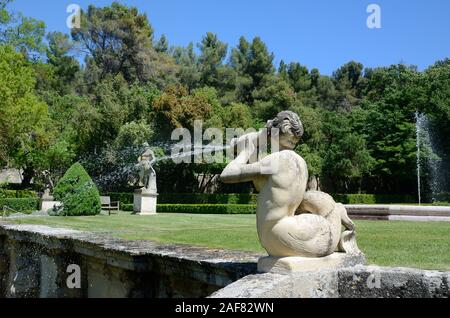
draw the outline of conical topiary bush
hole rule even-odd
[[[101,211],[101,207],[99,191],[87,172],[80,163],[75,163],[65,174],[59,181],[54,189],[53,196],[54,194],[55,199],[63,203],[62,210],[57,214],[67,216],[75,216],[98,215]]]

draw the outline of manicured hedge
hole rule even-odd
[[[257,194],[185,194],[173,194],[169,193],[167,194],[159,194],[158,199],[158,203],[163,204],[235,204],[239,205],[246,204],[256,204],[257,200]],[[107,196],[110,196],[112,201],[119,201],[124,204],[133,204],[133,193],[108,193]]]
[[[162,213],[176,213],[199,214],[256,214],[256,205],[225,204],[214,204],[216,205],[208,204],[159,204],[157,207],[157,212]]]
[[[253,205],[257,203],[257,194],[174,194],[166,193],[168,194],[159,194],[158,199],[158,203],[163,204],[229,204],[242,205],[248,204]],[[390,195],[368,194],[334,194],[333,196],[337,202],[340,202],[346,204],[378,204],[401,203],[415,203],[416,199],[412,196],[408,195]],[[123,204],[133,204],[133,193],[110,193],[105,195],[111,196],[112,201],[119,201]]]
[[[450,193],[446,192],[448,193],[441,193],[436,196],[436,200],[442,202],[450,202]]]
[[[64,176],[60,179],[53,192],[55,199],[63,203],[63,208],[57,215],[72,216],[79,216],[98,215],[101,211],[101,207],[99,191],[87,172],[80,163],[75,163],[72,167],[68,169]]]
[[[0,198],[38,198],[38,194],[34,191],[30,190],[14,190],[0,189]]]
[[[27,213],[37,211],[39,207],[39,201],[41,201],[37,198],[0,198],[0,213],[2,213],[3,209],[4,205],[5,206],[18,212],[23,213]],[[8,214],[12,212],[13,211],[7,211]]]
[[[134,211],[134,207],[133,204],[125,204],[121,203],[120,206],[120,210],[123,211],[132,212]]]
[[[157,212],[162,213],[174,213],[197,214],[256,214],[256,205],[241,205],[219,204],[215,205],[207,204],[158,204],[157,207]],[[121,210],[131,212],[133,211],[133,204],[121,204]]]
[[[380,204],[403,203],[415,203],[416,199],[412,196],[408,195],[390,195],[368,194],[336,194],[332,196],[336,201],[345,204]]]
[[[122,206],[123,203],[124,204],[128,205],[129,204],[133,204],[133,200],[134,194],[132,193],[106,193],[105,196],[109,196],[110,197],[112,202],[120,202]]]

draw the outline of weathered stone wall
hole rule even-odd
[[[57,298],[110,297],[114,298],[131,297],[159,298],[186,297],[193,298],[210,296],[214,298],[324,298],[425,297],[450,297],[450,272],[370,266],[358,266],[340,269],[286,274],[256,274],[256,263],[260,255],[179,245],[170,245],[144,241],[127,241],[83,232],[28,225],[12,225],[0,222],[0,297],[48,297]],[[67,282],[70,274],[67,270],[73,263],[80,267],[81,288],[69,288]]]
[[[7,248],[6,237],[0,235],[0,298],[5,297],[6,286],[7,282],[7,275],[9,272],[9,252]]]
[[[274,274],[250,275],[218,291],[210,297],[214,298],[448,298],[450,294],[450,272],[430,271],[406,268],[390,268],[374,266],[363,266],[359,265],[354,267],[332,270],[285,274]]]
[[[339,296],[345,298],[442,298],[446,298],[450,297],[450,272],[434,271],[430,271],[407,268],[390,268],[374,266],[365,267],[364,266],[340,270],[338,274],[339,276]]]
[[[245,253],[177,245],[160,244],[146,241],[128,241],[71,230],[54,229],[42,226],[24,225],[12,225],[0,222],[0,297],[51,297],[55,298],[64,297],[178,297],[205,297],[233,282],[243,277],[256,272],[256,262],[259,255]],[[69,288],[66,281],[73,272],[66,272],[71,263],[80,267],[81,288]]]

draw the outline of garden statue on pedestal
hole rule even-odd
[[[270,256],[259,260],[258,266],[259,272],[280,271],[299,271],[325,269],[348,266],[364,263],[364,256],[358,248],[356,243],[354,223],[350,220],[343,205],[335,202],[328,194],[317,191],[307,191],[308,175],[308,168],[304,159],[293,151],[305,131],[297,114],[289,111],[285,111],[278,114],[276,118],[268,122],[266,130],[246,135],[232,142],[240,151],[236,159],[227,166],[221,175],[221,180],[226,183],[252,182],[259,193],[257,204],[257,227],[259,240]],[[270,140],[273,153],[262,158],[257,158],[258,140]],[[273,144],[274,140],[278,141],[279,151],[273,152],[277,147]],[[341,232],[343,224],[345,231]]]
[[[61,206],[61,202],[55,200],[51,192],[52,192],[54,188],[54,184],[49,171],[47,170],[46,170],[42,172],[43,178],[44,176],[45,188],[44,193],[41,199],[41,211],[46,212],[50,210],[53,210]]]
[[[154,153],[150,148],[147,142],[143,146],[145,150],[139,157],[137,167],[139,170],[139,179],[138,183],[139,189],[135,191],[134,198],[134,212],[143,215],[152,215],[156,214],[157,196],[156,172],[153,167],[153,163],[156,161],[156,157]]]

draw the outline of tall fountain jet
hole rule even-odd
[[[441,165],[441,160],[436,153],[437,149],[437,146],[431,123],[425,114],[422,114],[417,111],[415,115],[416,123],[417,171],[417,177],[418,199],[420,205],[423,202],[426,194],[429,194],[429,199],[433,202],[437,201],[441,190],[441,173],[440,169]],[[427,174],[424,173],[425,170]]]
[[[421,119],[420,115],[418,111],[417,110],[415,114],[416,124],[416,137],[417,157],[417,177],[418,197],[418,202],[420,206],[421,204],[421,171],[420,150],[420,143],[421,127],[420,123]]]

